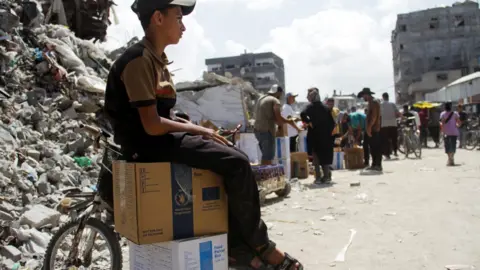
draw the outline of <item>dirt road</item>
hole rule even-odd
[[[331,267],[338,269],[364,270],[429,269],[445,269],[446,265],[459,264],[480,266],[480,151],[459,150],[455,160],[462,166],[446,167],[446,157],[441,149],[426,149],[421,160],[405,160],[403,156],[398,160],[384,161],[384,175],[365,176],[353,171],[338,171],[334,173],[334,184],[329,187],[320,188],[310,185],[313,179],[301,180],[303,187],[300,191],[293,192],[290,198],[275,202],[263,209],[265,220],[271,228],[271,237],[284,249],[301,259],[307,269],[327,269]],[[335,262],[336,256],[349,241],[352,229],[357,232],[346,254],[345,262]],[[360,187],[350,187],[350,182],[360,180]]]

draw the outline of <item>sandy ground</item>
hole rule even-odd
[[[281,248],[301,260],[306,269],[318,270],[331,268],[348,270],[445,269],[446,265],[468,265],[480,267],[480,151],[459,150],[456,159],[460,166],[446,168],[446,157],[442,149],[426,149],[421,160],[405,159],[402,155],[399,160],[384,161],[384,173],[380,175],[360,175],[358,171],[334,171],[333,185],[324,187],[311,185],[312,179],[300,180],[289,197],[281,200],[272,195],[266,207],[262,208],[263,217],[270,229],[270,236]],[[335,262],[337,255],[348,244],[352,230],[356,231],[351,244],[346,253],[345,262]],[[360,181],[360,187],[351,187],[350,182]],[[127,262],[123,268],[128,269]],[[125,256],[126,263],[129,257]]]
[[[307,269],[325,269],[329,268],[358,270],[377,269],[387,270],[404,269],[445,269],[446,265],[459,264],[480,266],[480,151],[459,150],[455,160],[462,166],[446,167],[446,155],[439,149],[426,149],[421,160],[406,159],[402,156],[399,160],[384,162],[384,175],[366,176],[354,171],[338,171],[334,173],[334,184],[330,187],[320,188],[310,185],[313,179],[301,180],[302,187],[288,198],[271,204],[263,209],[265,220],[271,228],[271,236],[280,247],[300,259]],[[335,262],[336,256],[349,241],[352,229],[356,231],[353,241],[346,254],[345,262]],[[361,181],[360,187],[350,187],[351,181]]]

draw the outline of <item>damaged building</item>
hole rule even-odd
[[[215,58],[205,60],[208,72],[213,72],[223,76],[228,72],[234,76],[250,82],[254,88],[262,92],[268,91],[272,85],[277,84],[285,88],[285,72],[283,59],[271,52],[259,53],[246,53],[247,52],[238,56]]]
[[[398,15],[395,29],[392,32],[391,40],[393,57],[394,79],[397,102],[401,103],[421,100],[425,100],[425,94],[435,91],[464,76],[479,70],[480,44],[480,12],[478,2],[468,1],[458,2],[446,7],[439,7]]]

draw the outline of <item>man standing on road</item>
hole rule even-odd
[[[423,147],[427,148],[427,143],[428,137],[427,139],[428,133],[428,113],[427,109],[424,108],[423,110],[422,108],[418,114],[420,119],[420,136],[421,142],[423,145]]]
[[[429,113],[428,126],[428,131],[433,140],[435,144],[435,148],[439,148],[440,134],[440,113],[439,108],[435,107],[435,108],[430,109]]]
[[[271,265],[285,269],[302,269],[297,260],[275,248],[275,244],[270,241],[266,226],[261,217],[258,187],[248,157],[236,149],[224,138],[217,134],[214,130],[199,126],[180,118],[176,119],[173,115],[172,110],[176,103],[177,93],[167,66],[169,62],[164,51],[167,46],[178,43],[186,29],[183,23],[183,16],[190,14],[195,6],[196,0],[136,0],[131,9],[136,13],[145,32],[145,37],[139,42],[129,47],[115,62],[109,72],[105,96],[105,111],[114,131],[114,141],[121,146],[122,157],[128,162],[167,162],[183,164],[191,167],[213,171],[223,177],[225,189],[228,196],[229,222],[228,245],[229,249],[228,254],[232,260],[243,266],[258,265],[259,258]],[[112,184],[110,177],[110,189]]]
[[[389,101],[389,97],[388,93],[383,93],[382,97],[383,99],[381,106],[381,135],[383,147],[383,154],[387,160],[391,158],[392,149],[394,155],[398,157],[398,141],[397,143],[398,137],[397,118],[400,118],[400,113],[396,105]]]
[[[361,92],[359,92],[358,97],[363,97],[364,100],[368,102],[368,107],[366,123],[366,132],[370,146],[370,149],[372,157],[372,165],[366,169],[379,172],[383,172],[382,163],[382,158],[381,139],[380,135],[381,123],[381,114],[380,102],[373,97],[373,92],[368,88],[363,88]]]
[[[287,93],[286,96],[286,102],[283,106],[282,111],[282,116],[287,119],[293,119],[293,120],[298,122],[299,118],[295,117],[295,112],[292,107],[292,103],[293,105],[295,102],[295,98],[299,95],[295,95],[291,93]],[[298,136],[299,134],[298,129],[293,127],[289,125],[287,131],[288,131],[288,135],[290,139],[290,152],[293,153],[298,151]]]
[[[256,106],[254,130],[256,138],[257,138],[262,155],[262,165],[269,165],[273,162],[275,154],[275,145],[276,125],[288,124],[299,132],[301,130],[295,123],[294,119],[286,119],[281,114],[281,105],[279,100],[283,93],[283,88],[277,85],[273,85],[266,95],[259,98]]]

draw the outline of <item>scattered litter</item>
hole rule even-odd
[[[350,238],[347,244],[337,255],[335,259],[335,262],[344,262],[345,260],[346,253],[352,242],[354,237],[355,236],[357,232],[355,229],[351,229],[350,231],[351,233]]]
[[[322,221],[328,221],[336,219],[334,217],[330,215],[325,215],[327,216],[323,216],[323,217],[319,219]]]
[[[368,195],[365,193],[359,193],[361,194],[357,194],[355,197],[355,199],[360,200],[366,202],[368,198]]]
[[[350,181],[350,186],[353,187],[357,187],[361,185],[360,182],[361,181],[352,181],[351,183]]]
[[[475,266],[467,265],[447,265],[444,267],[448,270],[461,270],[472,269],[476,269]]]
[[[424,167],[422,167],[418,169],[419,171],[426,172],[432,172],[437,170],[434,168]]]

